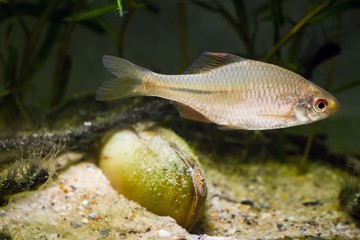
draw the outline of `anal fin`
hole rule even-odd
[[[174,107],[175,106],[179,113],[181,117],[192,120],[197,121],[208,123],[213,123],[203,115],[197,111],[190,107],[184,104],[177,102],[173,102]]]

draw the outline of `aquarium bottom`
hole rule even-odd
[[[274,164],[264,165],[255,164],[246,166],[246,172],[241,170],[231,175],[220,167],[204,165],[209,186],[209,193],[204,216],[194,230],[196,234],[191,234],[181,227],[170,217],[161,217],[151,213],[136,203],[128,200],[113,189],[109,182],[98,167],[92,163],[82,162],[70,167],[59,175],[50,185],[35,194],[27,196],[10,204],[0,212],[0,222],[17,239],[118,239],[122,238],[147,239],[198,239],[200,234],[202,239],[276,239],[286,237],[301,237],[306,240],[309,236],[325,238],[332,237],[356,239],[360,235],[360,231],[346,214],[337,208],[337,192],[338,175],[321,166],[303,175],[294,175],[287,165]]]

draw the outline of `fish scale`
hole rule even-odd
[[[288,70],[271,64],[245,59],[228,53],[211,53],[207,52],[202,54],[188,70],[182,75],[167,75],[156,73],[144,68],[135,65],[124,59],[108,56],[103,56],[103,64],[118,78],[104,82],[96,94],[96,99],[104,101],[139,95],[155,96],[171,100],[177,108],[182,117],[193,120],[218,124],[221,128],[255,130],[262,130],[280,128],[306,124],[323,119],[333,114],[339,108],[339,104],[334,96],[299,75]]]

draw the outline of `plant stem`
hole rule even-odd
[[[247,26],[248,26],[247,22],[246,11],[243,1],[238,2],[236,2],[240,0],[234,0],[234,4],[236,8],[239,19],[238,21],[216,0],[214,0],[214,4],[215,3],[217,7],[216,9],[233,28],[234,30],[237,34],[242,40],[245,46],[245,49],[248,51],[247,55],[251,57],[253,56],[253,46],[249,36],[248,30]]]
[[[178,23],[179,31],[180,51],[180,72],[182,72],[187,68],[188,64],[188,47],[187,30],[186,11],[184,1],[179,1],[178,4]]]
[[[306,144],[303,155],[300,161],[299,166],[300,171],[302,174],[308,172],[308,159],[313,142],[315,134],[316,134],[316,130],[314,126],[315,125],[312,125],[310,131]]]
[[[241,0],[233,0],[233,3],[236,9],[236,12],[239,19],[235,19],[219,2],[218,0],[213,0],[212,3],[214,4],[209,4],[203,1],[194,1],[194,3],[209,11],[221,14],[222,16],[230,25],[243,42],[247,51],[248,51],[247,56],[252,57],[254,56],[253,38],[250,36],[248,26],[247,13],[244,2]]]
[[[119,8],[119,14],[121,18],[123,15],[123,10],[121,2],[121,0],[117,0],[118,10]]]
[[[336,58],[332,58],[330,61],[329,66],[329,70],[327,74],[325,85],[325,89],[330,89],[332,84],[334,69],[335,71]],[[337,15],[335,19],[334,20],[334,25],[333,40],[331,40],[335,43],[338,43],[339,39],[340,21],[340,15]]]
[[[48,5],[40,18],[30,32],[24,31],[28,38],[25,42],[25,44],[19,69],[18,68],[18,73],[14,79],[13,88],[20,89],[20,93],[16,93],[15,100],[14,102],[17,109],[20,110],[21,115],[26,119],[30,119],[30,116],[22,100],[22,96],[21,91],[23,91],[24,85],[28,82],[31,77],[32,73],[32,67],[34,67],[33,60],[33,54],[37,47],[37,43],[40,37],[42,31],[44,27],[47,23],[49,18],[56,8],[63,1],[59,0],[54,0]],[[27,29],[25,24],[22,29]]]
[[[276,45],[275,45],[269,50],[264,59],[265,61],[269,61],[269,60],[285,43],[299,31],[318,13],[321,11],[330,4],[331,1],[326,1],[320,5],[313,10],[306,14],[295,26],[278,41]]]
[[[281,20],[283,19],[282,12],[281,4],[281,0],[273,0],[272,3],[272,14],[273,18],[274,34],[274,44],[279,41],[280,24],[284,21]],[[280,57],[279,51],[278,53],[278,57]]]
[[[67,52],[70,44],[72,32],[73,32],[76,22],[74,21],[72,22],[68,22],[64,28],[62,32],[61,36],[58,40],[58,48],[55,72],[54,82],[52,91],[51,102],[51,106],[54,107],[62,101],[67,85],[68,85],[71,66],[71,60]],[[76,13],[80,9],[81,1],[76,1],[72,9],[72,15]]]
[[[124,15],[122,19],[122,23],[120,26],[118,34],[117,42],[117,46],[118,52],[120,57],[123,57],[124,51],[124,45],[125,33],[129,24],[130,20],[133,15],[134,11],[131,11]]]

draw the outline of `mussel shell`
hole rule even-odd
[[[198,162],[196,157],[184,140],[171,131],[163,128],[154,127],[146,130],[138,130],[126,129],[118,131],[105,138],[100,154],[99,165],[114,187],[119,192],[129,199],[134,200],[154,213],[164,216],[170,216],[174,218],[178,224],[188,229],[192,227],[202,210],[207,192],[207,188],[203,172]]]

